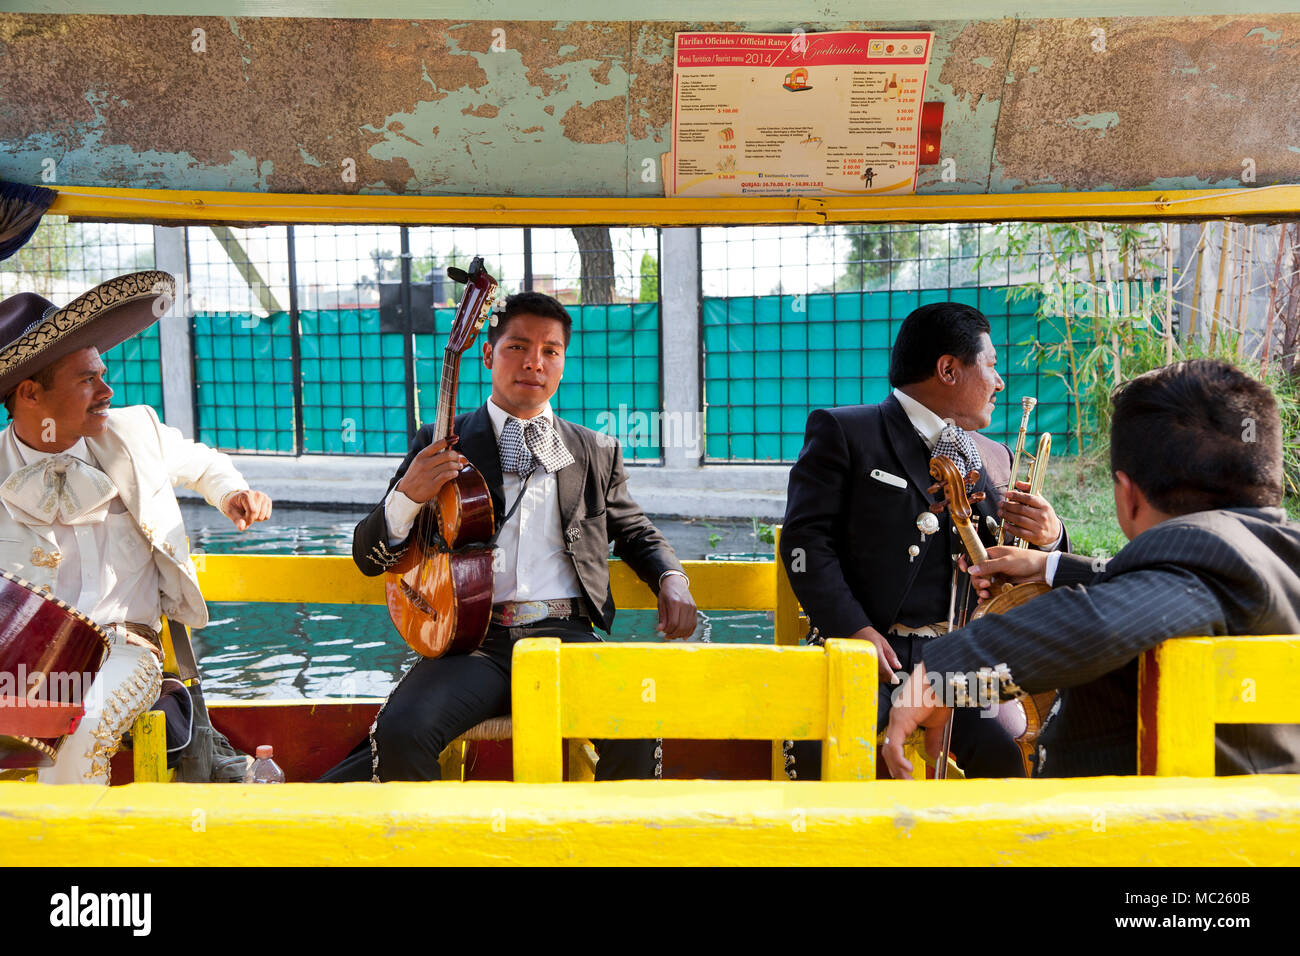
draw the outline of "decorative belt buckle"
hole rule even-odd
[[[522,626],[540,621],[551,615],[547,603],[543,601],[534,601],[530,602],[511,602],[502,609],[501,620],[502,625],[507,627]]]

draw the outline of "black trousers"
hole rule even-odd
[[[986,716],[977,707],[954,708],[951,754],[968,778],[1024,777],[1024,766],[1018,746],[997,720]],[[794,769],[799,780],[820,780],[821,741],[795,741],[793,747],[795,762]],[[904,677],[922,660],[923,647],[928,638],[887,635],[887,640],[898,656]],[[898,685],[888,685],[881,683],[878,692],[877,728],[880,733],[886,728],[892,703],[892,694]]]
[[[376,775],[380,781],[424,781],[440,779],[439,755],[451,741],[484,720],[511,712],[511,659],[514,643],[525,637],[559,637],[564,643],[600,641],[587,620],[548,619],[527,626],[508,628],[491,625],[482,645],[474,654],[433,659],[422,658],[404,675],[379,712],[371,734],[341,762],[321,777],[319,782],[369,781]],[[595,776],[597,780],[654,778],[656,765],[654,740],[592,740],[599,756]]]

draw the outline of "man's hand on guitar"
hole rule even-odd
[[[658,630],[667,639],[683,639],[688,637],[695,631],[697,620],[697,607],[689,591],[687,580],[679,574],[666,574],[660,582],[658,598]]]
[[[991,586],[993,576],[998,575],[1013,584],[1046,581],[1045,570],[1050,552],[1004,546],[993,546],[988,549],[988,559],[978,565],[970,567],[964,554],[959,560],[961,569],[970,573],[973,587],[977,590],[981,602],[992,598]]]
[[[875,647],[878,664],[879,678],[882,683],[894,685],[899,682],[895,672],[902,667],[896,654],[886,638],[871,626],[867,626],[849,635],[849,639],[869,640]]]
[[[413,502],[422,504],[433,499],[446,484],[457,476],[469,461],[452,447],[458,436],[452,435],[445,439],[431,444],[418,453],[395,488]]]
[[[1062,525],[1051,504],[1042,495],[1028,494],[1029,482],[1017,481],[1015,489],[1009,490],[999,509],[999,513],[1005,520],[1006,530],[1018,538],[1040,547],[1050,547],[1061,537]]]

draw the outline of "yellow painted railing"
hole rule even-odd
[[[1300,724],[1300,698],[1295,689],[1296,676],[1300,674],[1300,635],[1172,639],[1145,653],[1139,667],[1139,773],[1166,776],[1212,777],[1215,773],[1215,724]]]
[[[975,222],[1057,220],[1147,220],[1231,217],[1294,216],[1300,209],[1300,186],[1283,184],[1248,188],[1114,192],[1074,192],[866,197],[579,198],[282,194],[61,186],[49,213],[101,220],[184,223],[265,224],[269,223],[555,225],[596,224],[650,226],[861,223],[866,222]]]
[[[877,669],[874,647],[865,641],[830,640],[824,647],[779,647],[755,645],[563,644],[556,638],[528,638],[515,645],[512,669],[515,781],[539,783],[562,781],[564,738],[822,739],[822,779],[827,781],[870,780],[875,778]]]
[[[360,574],[351,558],[344,556],[274,556],[239,554],[197,554],[193,556],[204,597],[211,602],[301,603],[384,605],[384,576],[368,577]],[[729,562],[689,561],[682,563],[691,581],[691,593],[701,611],[738,610],[775,612],[774,643],[783,646],[797,646],[807,628],[784,566],[779,562]],[[654,595],[625,563],[611,560],[609,568],[612,595],[617,606],[626,609],[654,609],[657,605]],[[772,779],[785,779],[785,762],[781,738],[773,739],[771,771]],[[775,529],[779,548],[780,526]]]
[[[361,574],[350,556],[275,556],[240,554],[195,554],[193,558],[205,600],[212,602],[300,603],[384,605],[385,576],[367,577]],[[691,592],[701,610],[773,611],[777,600],[776,565],[772,562],[728,562],[688,561],[683,564],[691,582]],[[612,560],[609,565],[612,594],[617,606],[629,609],[648,609],[657,607],[656,597],[625,563]]]
[[[0,865],[34,866],[496,866],[709,866],[958,866],[1294,866],[1300,863],[1300,776],[1260,776],[1215,779],[1109,778],[1025,781],[786,783],[700,780],[628,781],[550,785],[503,782],[240,786],[138,784],[115,788],[36,786],[0,782]]]

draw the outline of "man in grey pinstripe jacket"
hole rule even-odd
[[[970,572],[985,596],[992,573],[1017,581],[1046,580],[1054,590],[1004,615],[984,618],[926,645],[924,659],[897,694],[881,754],[895,777],[911,773],[901,743],[918,725],[931,734],[945,722],[949,705],[972,706],[977,684],[1006,698],[1060,688],[1060,696],[1040,735],[1036,776],[1122,775],[1137,772],[1137,662],[1141,652],[1175,636],[1300,634],[1300,525],[1288,520],[1282,502],[1282,437],[1278,407],[1268,388],[1225,362],[1197,360],[1160,368],[1124,384],[1113,395],[1111,464],[1118,521],[1130,543],[1107,563],[1069,554],[991,549],[990,560]],[[1219,725],[1216,734],[1216,774],[1266,772],[1300,773],[1300,725]]]

